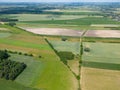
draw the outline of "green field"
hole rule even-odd
[[[11,26],[0,23],[0,50],[5,50],[16,52],[22,52],[22,55],[14,54],[9,53],[11,55],[10,59],[19,62],[24,62],[28,67],[13,81],[7,81],[3,79],[0,79],[0,90],[119,90],[120,82],[119,84],[120,70],[120,39],[112,38],[106,39],[108,38],[97,38],[93,37],[93,38],[86,37],[80,38],[68,37],[64,37],[68,39],[66,41],[62,41],[63,37],[57,36],[50,36],[36,35],[19,28],[17,27],[26,28],[60,28],[74,30],[84,30],[82,31],[89,30],[120,30],[120,22],[112,19],[110,16],[106,17],[106,15],[111,13],[103,13],[103,8],[98,7],[94,6],[91,8],[88,6],[81,7],[77,6],[71,8],[71,6],[67,7],[63,5],[61,9],[53,9],[49,8],[47,11],[46,9],[41,12],[37,12],[41,14],[32,14],[31,9],[32,5],[29,9],[31,14],[25,13],[27,14],[6,14],[0,15],[0,19],[4,17],[14,19],[18,19],[18,22],[15,22],[16,26],[11,27]],[[55,53],[53,49],[59,52],[62,51],[66,51],[71,52],[75,55],[73,60],[68,60],[66,65],[62,62],[60,57]],[[91,50],[88,52],[84,51],[81,56],[81,44],[83,44],[83,50],[87,47]],[[30,56],[25,55],[25,53],[34,55]],[[47,43],[45,39],[49,41],[50,44]],[[33,9],[40,9],[41,5],[40,7]],[[56,6],[53,8],[57,8],[60,6]]]
[[[74,53],[75,55],[80,54],[80,44],[81,43],[77,42],[63,41],[49,41],[52,45],[54,48],[55,49],[59,52],[60,51],[68,51]]]
[[[0,38],[5,38],[11,36],[11,33],[0,33]]]
[[[94,24],[97,25],[97,24],[101,25],[102,24],[106,25],[110,24],[108,25],[119,25],[120,23],[120,22],[112,20],[113,19],[102,17],[92,17],[88,16],[90,17],[86,17],[75,19],[69,20],[71,19],[67,20],[50,20],[34,21],[22,21],[17,23],[17,26],[29,28],[34,27],[34,28],[36,27],[43,28],[47,27],[48,28],[64,28],[78,30],[109,30],[118,29],[119,30],[118,26],[117,28],[115,26],[114,28],[112,27],[96,26],[98,27],[94,26],[90,26]]]
[[[120,61],[120,55],[119,51],[120,53],[120,48],[119,48],[120,46],[118,42],[118,44],[116,43],[84,43],[84,48],[86,47],[90,48],[90,52],[85,52],[84,50],[83,59],[83,66],[98,68],[109,69],[116,70],[120,70],[120,65],[119,67]]]
[[[23,85],[27,87],[29,87],[46,90],[77,90],[78,86],[77,80],[70,70],[61,62],[59,58],[54,52],[51,48],[46,42],[42,36],[35,35],[31,33],[27,32],[15,27],[12,27],[4,25],[0,27],[3,27],[9,29],[12,35],[8,37],[4,38],[0,38],[0,49],[5,49],[13,51],[16,51],[24,53],[31,53],[35,56],[34,58],[32,57],[19,55],[13,54],[15,55],[11,55],[11,59],[17,61],[23,62],[27,64],[28,67],[21,73],[13,83],[15,83],[15,82]],[[13,84],[14,85],[17,87],[17,86],[18,85],[10,83],[12,84],[10,88],[4,88],[4,86],[2,87],[2,84],[0,84],[1,88],[5,89],[3,90],[11,90]],[[40,54],[41,58],[37,58]],[[14,90],[20,90],[15,88]],[[21,88],[22,88],[22,86],[18,86]],[[33,89],[28,89],[31,90]],[[64,80],[64,84],[63,82]],[[23,88],[22,90],[24,90]]]
[[[84,15],[78,16],[80,15],[73,16],[75,15],[68,15],[70,16],[66,15],[55,15],[49,14],[51,15],[47,14],[11,14],[7,16],[6,14],[6,17],[15,18],[13,19],[18,19],[20,21],[36,21],[49,20],[65,20],[74,19],[88,17],[86,16],[82,16]]]
[[[81,71],[81,84],[82,82],[81,86],[82,90],[102,90],[100,89],[105,90],[119,90],[119,83],[120,67],[120,52],[119,54],[120,50],[120,44],[118,43],[101,43],[97,42],[95,43],[89,42],[84,42],[83,44],[85,49],[86,47],[90,49],[90,52],[85,52],[84,50],[84,53],[82,57],[83,57],[82,60],[83,60]],[[100,83],[95,83],[98,82]]]
[[[50,21],[52,20],[40,21],[34,21],[28,22],[30,21],[24,21],[24,23],[33,23],[46,24],[61,24],[74,25],[85,25],[98,24],[115,24],[113,25],[118,24],[120,24],[120,22],[115,21],[111,19],[102,17],[88,17],[84,18],[70,20],[56,20]]]
[[[8,81],[3,79],[0,79],[0,89],[3,90],[40,90],[38,89],[33,88],[29,87],[26,87],[22,85],[12,81]]]

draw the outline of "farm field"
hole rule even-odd
[[[40,90],[38,89],[33,88],[29,87],[25,87],[24,85],[19,84],[15,82],[2,79],[0,79],[0,89],[3,90]]]
[[[19,27],[28,28],[61,28],[73,30],[111,30],[115,29],[119,30],[119,29],[118,27],[114,27],[112,26],[119,25],[120,23],[120,22],[112,20],[113,19],[102,17],[92,17],[88,16],[90,17],[78,18],[80,19],[75,19],[69,20],[71,19],[67,20],[50,20],[34,21],[27,21],[17,22],[17,26]],[[104,24],[105,25],[110,25],[113,27],[108,27],[102,26],[100,26]],[[94,26],[94,25],[98,25],[99,26]]]
[[[49,10],[45,10],[43,11],[56,12],[101,12],[97,10],[92,10],[92,9],[85,7],[87,8],[82,7],[84,8],[81,7],[79,7],[75,9],[55,9]]]
[[[10,17],[15,19],[19,19],[19,21],[36,21],[49,20],[67,20],[74,19],[83,18],[87,16],[84,16],[80,15],[82,16],[76,15],[77,16],[71,15],[67,16],[69,15],[56,15],[42,14],[11,14],[9,15],[5,15],[6,17]]]
[[[84,36],[87,37],[94,37],[107,38],[120,38],[120,31],[118,30],[88,30],[85,34]]]
[[[99,90],[103,89],[101,90],[118,90],[120,89],[119,85],[120,86],[119,80],[120,78],[119,79],[120,73],[120,71],[111,70],[101,69],[94,68],[82,67],[81,72],[81,86],[82,90],[97,90],[95,89]]]
[[[85,31],[79,31],[66,29],[54,28],[23,28],[24,30],[37,34],[44,35],[48,35],[61,36],[69,36],[80,37],[83,33]]]
[[[15,51],[32,54],[35,56],[34,58],[21,56],[17,55],[12,56],[11,58],[17,61],[24,62],[28,65],[28,66],[24,72],[18,77],[16,77],[18,78],[14,81],[20,84],[25,85],[25,86],[39,89],[56,90],[74,90],[72,89],[76,90],[78,87],[77,81],[73,74],[70,71],[60,60],[59,58],[45,41],[43,37],[42,36],[38,36],[31,33],[27,32],[15,27],[5,26],[1,26],[8,29],[9,29],[10,33],[11,31],[11,36],[3,38],[0,38],[0,49],[4,50],[5,49],[13,51]],[[38,58],[38,56],[41,56],[41,58]],[[64,83],[61,81],[65,80]],[[12,89],[8,89],[6,90],[10,90]],[[72,80],[73,82],[70,81]],[[42,48],[41,46],[42,44]],[[58,78],[59,76],[59,80]],[[56,86],[55,84],[56,82]],[[31,47],[28,47],[29,46]],[[69,87],[70,86],[72,87]]]
[[[74,53],[76,56],[78,54],[79,56],[80,52],[80,42],[76,42],[64,41],[53,41],[49,40],[49,41],[54,48],[55,49],[59,52],[62,51],[68,51]]]
[[[90,48],[90,52],[84,52],[83,57],[83,66],[97,68],[101,68],[105,69],[116,70],[116,69],[118,70],[120,69],[119,65],[120,63],[120,59],[119,61],[120,57],[119,58],[120,54],[119,52],[120,52],[119,46],[120,46],[118,42],[118,44],[116,43],[84,43],[84,48],[86,48],[86,47]]]
[[[85,25],[98,24],[118,24],[116,25],[120,24],[120,22],[112,20],[113,19],[102,17],[86,17],[84,18],[77,19],[67,20],[56,20],[50,21],[52,20],[40,21],[34,21],[28,22],[30,21],[25,21],[22,23],[35,23],[38,24],[36,23],[43,24],[60,24],[73,25]]]
[[[119,47],[120,47],[119,43],[94,43],[84,42],[84,48],[86,48],[86,47],[90,49],[90,52],[85,52],[84,50],[83,59],[82,57],[83,62],[81,70],[81,86],[82,90],[96,90],[97,87],[97,90],[115,90],[113,89],[119,90],[119,87],[120,83],[119,85],[120,66],[119,68],[120,64],[120,52],[119,54],[120,50]],[[95,83],[98,82],[100,83]]]
[[[22,3],[0,3],[0,50],[4,50],[8,52],[11,56],[8,58],[14,61],[21,62],[25,63],[27,66],[25,70],[13,81],[8,80],[0,79],[0,90],[120,90],[120,82],[119,84],[120,78],[120,14],[119,16],[120,3],[113,3],[115,2],[109,3],[83,3],[85,2],[75,3],[74,2],[68,3],[69,2],[63,3],[30,3],[26,2],[26,3],[20,2]],[[0,73],[0,78],[2,74]],[[0,67],[0,71],[1,73],[1,69]]]

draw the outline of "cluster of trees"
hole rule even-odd
[[[16,25],[16,23],[14,22],[9,22],[5,24],[11,26],[12,26],[12,27]]]
[[[63,51],[59,51],[61,52],[57,52],[58,56],[60,57],[61,61],[63,61],[64,64],[67,64],[67,60],[71,60],[74,59],[75,55],[71,52]]]
[[[0,51],[0,78],[5,78],[7,80],[13,80],[26,68],[26,64],[14,61],[13,61],[7,58],[11,56],[5,51],[1,50]]]
[[[3,22],[15,22],[19,20],[17,19],[5,18],[0,18],[0,21]]]
[[[32,58],[33,54],[24,53],[15,51],[7,50],[5,49],[4,51],[8,53],[15,54],[23,55],[27,56],[31,56]]]

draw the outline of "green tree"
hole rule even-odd
[[[0,58],[1,60],[6,59],[11,56],[5,51],[0,50]]]

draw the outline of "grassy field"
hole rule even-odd
[[[11,54],[11,55],[10,59],[18,62],[24,62],[27,66],[27,68],[23,71],[21,75],[17,77],[17,80],[16,78],[15,82],[20,83],[26,86],[31,86],[34,81],[39,74],[40,76],[41,71],[42,72],[44,65],[42,62],[37,60],[33,57],[21,55],[15,54]]]
[[[8,37],[4,38],[0,38],[0,49],[5,49],[13,51],[18,51],[25,53],[31,53],[35,56],[34,58],[25,56],[13,55],[12,55],[11,59],[22,62],[25,62],[28,66],[24,71],[13,83],[17,82],[28,87],[31,87],[39,89],[52,90],[77,90],[78,86],[78,85],[77,81],[75,77],[69,69],[61,62],[59,58],[50,47],[46,42],[42,36],[35,35],[31,33],[27,32],[24,31],[20,29],[15,27],[12,27],[4,25],[2,27],[9,29],[12,35]],[[38,58],[39,54],[42,58]],[[1,88],[5,88],[1,86],[3,85],[1,85],[0,84]],[[3,89],[6,90],[12,90],[10,89]],[[13,90],[17,90],[19,89],[15,89]],[[22,88],[21,85],[20,87]],[[33,89],[28,89],[31,90]],[[64,84],[63,82],[64,80]],[[24,90],[23,88],[22,90]]]
[[[5,38],[11,36],[11,33],[0,33],[0,38]]]
[[[113,25],[118,24],[120,24],[120,22],[114,21],[112,19],[100,17],[88,17],[84,18],[70,20],[56,20],[50,21],[52,20],[40,21],[34,21],[28,22],[30,21],[24,21],[24,23],[37,23],[42,24],[40,23],[45,24],[60,24],[73,25],[85,25],[98,24],[115,24]]]
[[[116,43],[84,43],[84,49],[85,47],[90,48],[90,52],[85,52],[84,50],[83,59],[83,66],[87,67],[100,68],[107,69],[116,70],[120,70],[119,63],[120,65],[120,59],[119,61],[120,57],[119,58],[120,54],[119,51],[120,53],[119,45],[120,47],[120,45]]]
[[[119,59],[120,57],[119,58],[120,54],[120,52],[119,54],[120,50],[119,45],[120,47],[119,43],[98,43],[100,42],[96,43],[91,43],[87,42],[89,43],[85,42],[83,43],[84,45],[84,47],[86,47],[90,48],[90,52],[84,52],[85,57],[87,55],[89,57],[93,57],[98,58],[96,57],[101,58],[114,58]],[[105,61],[103,60],[103,62],[107,62]],[[119,63],[119,62],[120,61],[116,62]],[[115,60],[114,61],[115,63]],[[109,62],[110,64],[110,61]]]
[[[75,55],[80,54],[80,43],[79,42],[75,42],[63,41],[49,41],[57,51],[68,51],[74,53]]]
[[[0,89],[3,90],[40,90],[38,89],[33,88],[29,87],[26,87],[22,85],[15,82],[9,81],[2,79],[0,79]]]
[[[70,16],[66,15],[55,15],[49,14],[51,15],[47,14],[11,14],[5,17],[11,17],[17,19],[19,19],[19,21],[36,21],[49,20],[65,20],[74,19],[88,17],[86,16],[80,15],[82,16],[77,15],[73,16],[75,15],[68,15]]]

